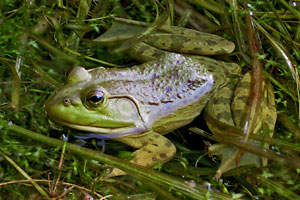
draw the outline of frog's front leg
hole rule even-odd
[[[153,131],[148,132],[141,135],[133,136],[129,136],[121,138],[115,139],[121,142],[138,149],[134,153],[134,158],[129,162],[146,167],[150,167],[154,166],[159,162],[164,163],[168,161],[175,155],[176,151],[175,146],[167,138],[160,134]],[[109,175],[109,177],[124,175],[127,174],[120,169],[114,168],[112,172]]]

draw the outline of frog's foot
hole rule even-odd
[[[129,162],[146,167],[152,167],[159,163],[159,162],[164,163],[168,161],[175,155],[176,151],[175,147],[167,138],[163,136],[158,133],[152,131],[142,135],[130,136],[122,138],[118,138],[117,140],[135,148],[139,148],[134,153],[135,157]],[[109,177],[124,175],[127,174],[120,169],[114,168],[108,176]]]
[[[74,138],[80,140],[80,142],[76,144],[80,146],[86,145],[85,144],[86,142],[84,141],[88,140],[95,139],[97,140],[96,145],[97,143],[97,146],[101,147],[101,152],[104,153],[106,144],[105,141],[108,137],[104,137],[98,134],[90,133],[92,134],[87,134],[83,136],[74,136]]]

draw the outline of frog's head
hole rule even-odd
[[[95,133],[106,134],[128,135],[142,132],[146,129],[144,121],[139,108],[138,102],[132,97],[124,95],[111,95],[109,89],[103,87],[103,82],[95,80],[89,71],[81,67],[76,67],[69,73],[67,84],[48,99],[45,105],[45,108],[48,115],[52,120],[60,124],[76,129]]]

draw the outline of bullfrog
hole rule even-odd
[[[144,40],[136,44],[129,49],[129,54],[144,63],[126,68],[108,68],[100,67],[87,70],[80,66],[76,67],[69,73],[66,84],[48,99],[45,105],[46,112],[51,119],[60,124],[71,128],[93,133],[95,137],[104,138],[110,138],[126,144],[137,149],[134,153],[134,158],[129,162],[148,167],[154,166],[159,162],[165,163],[175,155],[176,149],[173,143],[168,139],[164,135],[193,121],[202,111],[206,107],[206,111],[217,119],[226,123],[234,125],[230,104],[234,95],[235,87],[233,77],[237,78],[240,74],[240,68],[238,64],[221,61],[207,57],[207,55],[218,55],[231,53],[234,49],[234,43],[216,35],[178,27],[168,27],[167,31],[156,31]],[[137,29],[125,24],[115,23],[108,31],[95,41],[102,44],[121,39],[126,40]],[[115,168],[110,175],[115,176],[126,174],[124,172]],[[242,94],[236,101],[245,100]],[[213,131],[213,124],[208,125]],[[272,117],[271,124],[275,122]]]

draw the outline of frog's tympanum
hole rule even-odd
[[[234,43],[215,35],[177,27],[169,27],[168,31],[158,31],[149,36],[146,40],[135,45],[129,50],[131,55],[145,63],[128,68],[105,68],[101,67],[88,70],[82,67],[76,67],[70,73],[66,84],[46,102],[46,110],[51,119],[60,124],[76,129],[109,137],[138,149],[134,152],[135,156],[130,162],[144,166],[153,166],[159,162],[166,162],[172,158],[176,151],[175,146],[163,135],[187,124],[194,120],[201,112],[205,106],[208,114],[221,121],[230,125],[238,125],[240,115],[245,106],[250,86],[250,75],[246,76],[237,87],[234,80],[233,82],[232,77],[239,77],[240,68],[237,64],[220,61],[199,55],[217,55],[229,53],[234,50]],[[123,28],[127,25],[117,23],[102,36],[96,39],[96,42],[103,43],[130,38],[130,27]],[[268,97],[262,103],[266,109],[262,115],[267,121],[269,129],[273,129],[276,117],[273,93],[268,84],[264,90]],[[121,170],[114,169],[111,175],[118,175],[125,174]],[[208,123],[208,127],[213,131],[215,125]]]

